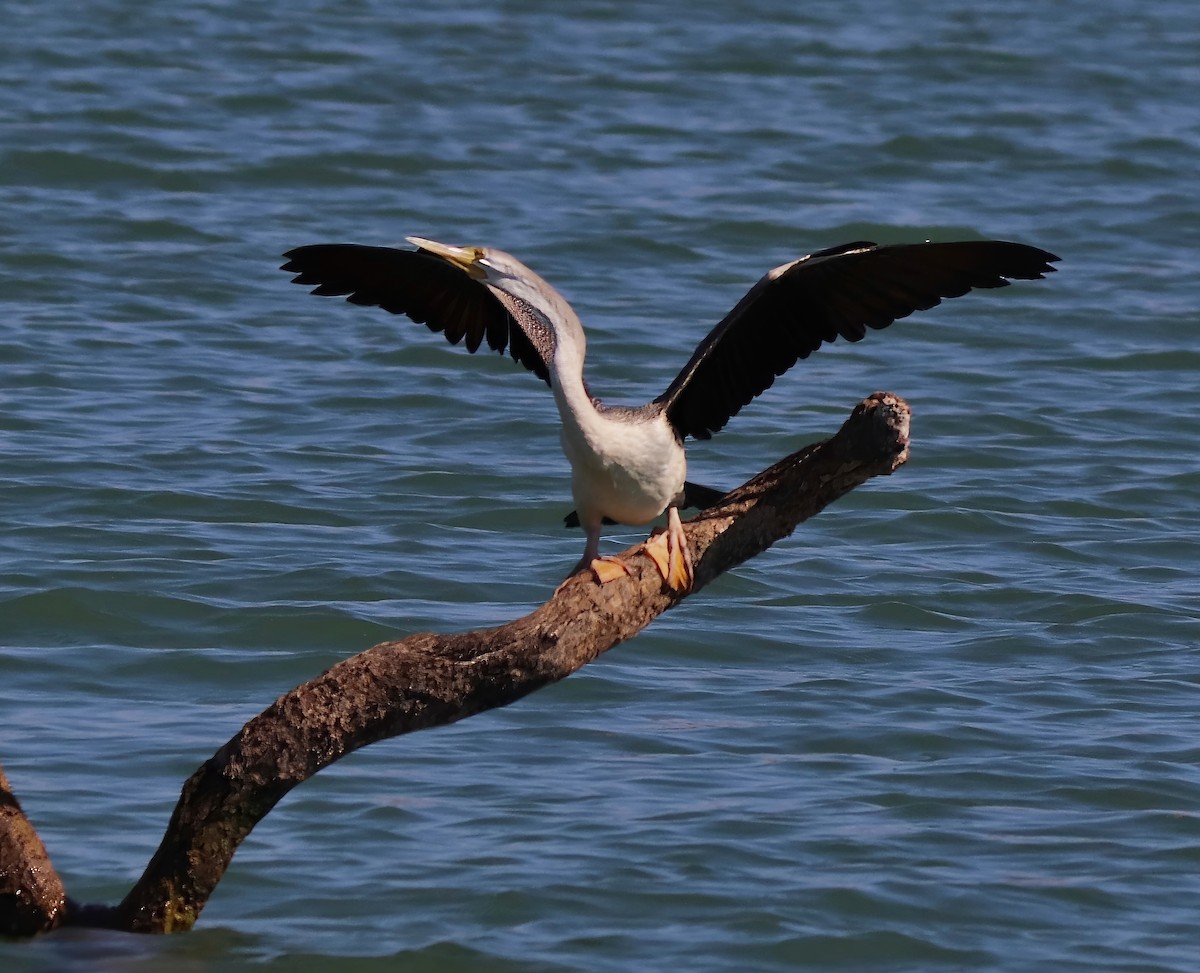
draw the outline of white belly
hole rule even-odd
[[[572,489],[577,509],[583,523],[598,523],[603,516],[628,525],[642,525],[659,516],[682,492],[686,471],[685,452],[666,421],[633,424],[593,412],[586,429],[564,421],[562,437],[563,449],[572,467]]]

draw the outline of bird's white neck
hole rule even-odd
[[[597,416],[597,411],[584,383],[583,372],[586,347],[582,329],[559,329],[551,372],[551,385],[565,430],[571,430],[581,425],[588,425],[590,420]]]

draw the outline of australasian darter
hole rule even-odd
[[[1005,287],[1011,279],[1037,279],[1054,270],[1055,255],[1029,245],[991,240],[879,246],[870,242],[855,242],[815,252],[769,271],[706,336],[663,394],[639,408],[608,406],[592,396],[584,380],[585,336],[577,314],[558,291],[509,253],[489,247],[453,246],[408,236],[416,250],[353,244],[322,244],[298,247],[283,256],[296,284],[315,285],[311,292],[402,314],[474,352],[483,345],[510,356],[550,385],[562,420],[562,446],[572,468],[572,488],[578,520],[587,535],[584,555],[572,574],[588,565],[601,583],[629,569],[621,559],[598,556],[602,523],[644,525],[668,511],[668,530],[645,545],[668,585],[679,591],[692,587],[692,565],[676,508],[712,505],[722,493],[686,481],[685,438],[707,439],[797,361],[840,336],[852,342],[901,318],[977,288]]]

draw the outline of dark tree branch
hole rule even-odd
[[[152,932],[187,930],[193,925],[243,839],[287,792],[325,767],[358,748],[404,733],[449,723],[509,703],[570,674],[643,628],[685,596],[666,588],[646,555],[628,551],[635,573],[600,587],[586,571],[564,586],[551,600],[525,617],[496,628],[449,635],[423,633],[374,646],[286,694],[249,723],[186,781],[164,838],[140,880],[118,907],[70,908],[66,922]],[[798,524],[871,477],[890,473],[907,459],[909,409],[901,398],[878,392],[859,404],[837,435],[785,458],[685,524],[698,589],[792,532]]]

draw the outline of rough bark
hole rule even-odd
[[[281,697],[230,740],[186,781],[164,838],[140,880],[118,907],[69,907],[65,922],[151,932],[186,930],[193,925],[240,844],[262,817],[291,789],[346,754],[374,742],[416,730],[446,724],[511,702],[570,674],[634,634],[685,596],[667,589],[645,555],[629,550],[635,573],[600,587],[586,571],[564,586],[549,601],[525,617],[496,628],[446,635],[423,633],[373,646]],[[899,397],[879,392],[860,403],[835,437],[806,448],[769,468],[684,525],[695,566],[695,590],[791,533],[798,524],[870,477],[890,473],[907,459],[909,407]],[[37,929],[53,926],[59,913],[46,913]],[[7,876],[8,859],[0,856],[0,871]],[[0,901],[0,924],[8,917]]]

